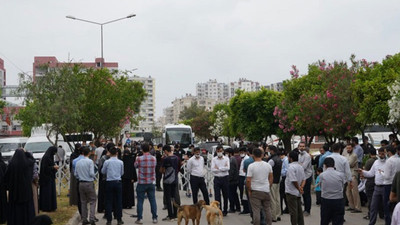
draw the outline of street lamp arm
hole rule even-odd
[[[66,18],[70,19],[77,20],[85,22],[94,24],[99,25],[103,25],[100,23],[96,22],[83,19],[78,18],[71,16],[66,16]]]
[[[130,14],[132,15],[128,15],[128,16],[113,20],[106,22],[100,24],[103,25],[104,25],[115,22],[125,19],[131,18],[137,15],[133,14]]]

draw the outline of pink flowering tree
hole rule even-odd
[[[327,142],[334,143],[336,139],[355,133],[356,125],[357,107],[353,104],[351,86],[354,79],[354,72],[349,68],[345,62],[339,62],[327,63],[323,60],[317,63],[309,65],[308,74],[300,77],[294,66],[291,72],[292,79],[284,83],[284,99],[277,107],[274,114],[278,121],[282,133],[288,135],[295,134],[306,136],[306,140],[309,140],[309,145],[313,136],[324,136]]]

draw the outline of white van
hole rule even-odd
[[[36,161],[40,161],[47,150],[48,148],[52,146],[52,145],[46,136],[31,136],[26,143],[24,148],[27,152],[31,152]],[[71,150],[67,142],[64,142],[62,138],[61,140],[58,140],[57,145],[58,147],[60,144],[65,151],[66,160],[67,159],[69,158],[71,154]],[[52,141],[55,142],[55,138],[51,138]]]
[[[31,152],[36,161],[40,161],[47,150],[52,145],[48,139],[46,135],[46,132],[43,126],[42,127],[38,127],[32,128],[31,135],[27,141],[24,148],[27,152]],[[57,147],[61,145],[65,152],[66,159],[70,159],[69,158],[71,154],[71,149],[66,141],[65,143],[63,139],[63,138],[60,134],[58,137]],[[56,139],[55,135],[53,135],[49,138],[51,139],[54,144],[56,140]]]
[[[14,137],[10,138],[1,138],[0,141],[0,151],[5,162],[8,164],[8,162],[12,157],[13,156],[16,149],[24,147],[28,139],[29,138],[23,137]]]

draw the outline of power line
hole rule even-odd
[[[0,51],[0,55],[3,57],[11,64],[21,72],[21,73],[26,74],[28,74],[18,66],[10,59],[1,52]]]

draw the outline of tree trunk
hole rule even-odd
[[[286,138],[282,138],[282,143],[283,141],[284,148],[286,152],[287,153],[293,150],[292,149],[291,137],[284,137]]]
[[[314,138],[314,136],[310,136],[309,140],[307,135],[306,137],[306,143],[307,147],[311,147],[310,146]]]

